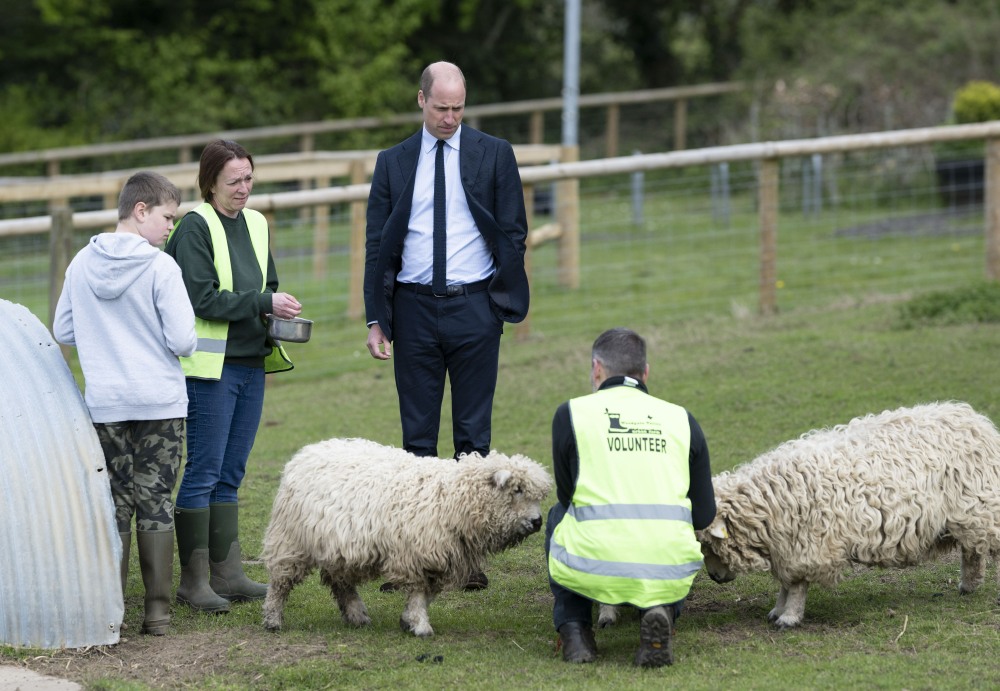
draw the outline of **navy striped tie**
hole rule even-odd
[[[432,290],[435,295],[442,296],[446,294],[446,200],[446,192],[444,162],[444,140],[438,139],[435,161],[433,225],[433,267]]]

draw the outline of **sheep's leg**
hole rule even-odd
[[[291,590],[305,578],[311,570],[311,564],[295,561],[269,563],[269,584],[262,610],[264,627],[270,631],[279,631],[283,625],[283,611]]]
[[[990,551],[990,557],[992,561],[995,572],[995,578],[998,591],[998,602],[1000,602],[1000,551]]]
[[[768,614],[768,621],[774,623],[785,611],[788,592],[787,588],[782,584],[777,595],[775,606]]]
[[[807,593],[809,585],[808,581],[798,581],[787,586],[786,593],[783,603],[783,611],[773,623],[780,629],[792,628],[800,624],[804,616],[804,611]]]
[[[433,597],[428,591],[414,589],[409,591],[406,605],[400,619],[400,626],[405,631],[409,631],[419,637],[427,637],[434,634],[429,620],[428,607]]]
[[[600,604],[599,607],[598,626],[601,628],[605,628],[613,625],[617,622],[618,614],[618,609],[615,605]]]
[[[985,561],[983,556],[977,552],[963,546],[961,552],[961,579],[959,585],[959,594],[970,594],[976,591],[983,582],[985,577]]]
[[[334,572],[325,568],[321,570],[321,582],[329,588],[345,621],[353,626],[360,627],[369,625],[371,621],[364,603],[357,591],[356,587],[338,578]]]

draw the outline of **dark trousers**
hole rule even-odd
[[[419,456],[438,456],[438,436],[446,374],[450,381],[455,455],[476,452],[486,455],[490,450],[492,408],[497,379],[499,351],[502,323],[492,312],[487,291],[444,297],[419,294],[401,285],[395,290],[393,312],[393,359],[403,436],[403,448]]]
[[[549,579],[550,589],[554,597],[553,616],[554,627],[558,631],[562,625],[571,622],[578,622],[587,627],[593,627],[593,608],[594,602],[588,598],[565,588],[553,580],[550,574]],[[547,564],[553,532],[566,513],[566,509],[558,501],[549,511],[546,526],[545,551]],[[673,608],[675,622],[680,615],[684,600],[664,605]]]

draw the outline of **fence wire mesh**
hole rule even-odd
[[[622,324],[642,329],[683,320],[756,318],[759,306],[761,248],[757,200],[758,170],[754,163],[736,163],[582,179],[579,190],[579,288],[566,287],[557,241],[550,241],[529,250],[532,304],[527,324],[506,326],[505,347],[516,348],[520,339],[579,333],[587,342],[603,328]],[[779,311],[813,313],[875,300],[901,300],[915,293],[966,285],[984,278],[985,257],[981,161],[978,175],[937,170],[932,150],[927,145],[781,160],[775,292]],[[288,376],[325,376],[362,368],[372,361],[366,350],[364,315],[347,316],[352,281],[350,267],[350,206],[331,206],[325,233],[318,233],[312,216],[292,210],[277,213],[273,225],[273,245],[282,289],[299,297],[306,316],[316,322],[310,343],[289,345],[293,358],[309,364]],[[23,304],[47,323],[49,272],[48,237],[34,236],[0,238],[0,297]],[[546,183],[536,187],[534,229],[552,221],[560,200],[556,185]],[[83,246],[91,233],[76,233],[74,250]]]

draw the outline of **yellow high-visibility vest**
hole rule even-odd
[[[195,325],[199,343],[193,356],[179,358],[186,377],[218,380],[221,376],[228,338],[229,322],[208,320],[196,316]],[[233,279],[230,255],[224,228],[211,204],[206,202],[191,210],[204,218],[207,223],[213,245],[214,263],[218,276],[221,290],[233,291]],[[268,228],[266,218],[256,210],[243,209],[251,241],[263,277],[262,292],[266,287],[268,260]],[[290,370],[294,366],[280,343],[272,343],[272,352],[264,360],[265,372],[269,373]]]
[[[554,531],[550,547],[549,568],[552,579],[564,587],[596,601],[609,604],[629,603],[643,609],[684,599],[702,563],[701,549],[693,531],[689,490],[690,426],[686,409],[651,396],[632,386],[622,385],[569,401],[569,406],[579,457],[579,474],[569,510]]]

